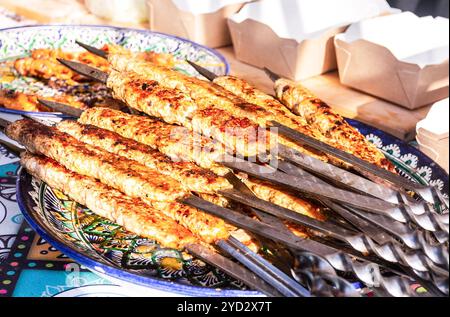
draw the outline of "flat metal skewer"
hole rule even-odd
[[[322,202],[328,207],[352,223],[369,237],[374,240],[379,244],[383,244],[396,241],[389,236],[381,232],[376,228],[382,228],[387,233],[399,239],[409,248],[415,250],[422,249],[431,260],[436,263],[448,266],[448,246],[444,243],[440,243],[433,245],[427,242],[425,238],[425,233],[417,229],[412,229],[409,225],[394,221],[381,215],[358,211],[358,209],[341,206],[329,200],[319,197],[318,200]],[[309,175],[309,173],[288,163],[281,161],[277,163],[277,167],[283,171],[301,177]],[[317,181],[326,184],[323,180],[317,179]],[[371,223],[373,225],[368,225],[367,221]]]
[[[374,176],[375,180],[381,178],[390,182],[400,190],[407,189],[415,192],[428,202],[433,204],[437,202],[442,203],[449,209],[449,201],[443,197],[443,195],[435,187],[422,185],[408,180],[404,178],[354,156],[344,151],[335,148],[327,144],[305,135],[278,122],[272,121],[272,126],[279,128],[279,132],[283,135],[291,139],[309,146],[315,149],[331,155],[348,163],[349,163],[365,175],[369,176]],[[195,69],[206,78],[211,81],[218,77],[218,76],[205,68],[191,61],[186,61]],[[271,78],[277,79],[280,77],[267,69],[265,69]]]
[[[357,200],[352,200],[353,206],[359,207],[365,210],[369,208],[373,209],[375,212],[390,213],[390,215],[400,217],[404,222],[410,219],[416,222],[427,230],[436,231],[438,227],[448,233],[448,225],[441,226],[441,223],[437,220],[424,215],[411,215],[406,209],[406,213],[395,205],[391,204],[381,204],[381,200],[372,200],[368,197],[362,199],[360,194],[360,202]],[[102,82],[107,82],[108,74],[84,64],[59,59],[60,62],[74,71]],[[339,190],[333,187],[329,186],[328,192]],[[297,182],[296,186],[302,188],[299,190],[304,190],[305,186],[300,186],[301,184]],[[338,197],[342,199],[343,192],[339,192],[338,196],[334,195],[334,197]],[[349,199],[352,194],[353,193],[347,192],[346,198]],[[314,185],[311,181],[309,185]],[[229,166],[225,162],[224,165]],[[261,174],[259,177],[263,177]],[[366,204],[370,201],[370,204]],[[347,203],[351,203],[348,200]],[[352,198],[357,198],[356,196]],[[331,197],[327,197],[332,199]]]
[[[397,175],[380,168],[373,170],[370,163],[361,160],[361,168],[365,171],[372,172],[378,177],[385,177],[394,184],[396,184],[401,187],[400,189],[406,188],[416,192],[423,198],[430,203],[436,203],[436,201],[443,204],[449,209],[449,201],[437,190],[433,187],[425,186],[411,182]],[[210,71],[191,61],[187,60],[190,65],[195,68],[198,72],[211,81],[215,79],[217,75]],[[78,41],[75,42],[90,52],[106,59],[108,55],[105,51],[98,49],[94,47]],[[281,77],[265,67],[264,70],[273,81],[280,79]],[[330,154],[336,153],[333,150]],[[297,138],[293,137],[296,141]],[[277,123],[280,126],[285,127]]]
[[[230,198],[246,205],[249,205],[273,214],[279,217],[283,217],[287,220],[296,222],[300,224],[305,225],[310,228],[320,231],[335,238],[350,244],[357,250],[361,252],[369,252],[363,239],[355,239],[355,232],[346,232],[339,227],[333,226],[330,224],[317,221],[308,217],[303,216],[291,211],[261,200],[242,193],[238,191],[229,191],[221,193],[226,197]],[[420,270],[426,270],[425,266],[417,266],[417,262],[403,255],[401,259],[407,259],[406,263]],[[360,242],[355,244],[355,240]],[[375,248],[375,253],[379,250]],[[386,253],[380,255],[386,256]],[[392,262],[392,256],[389,256]],[[53,107],[46,103],[45,104],[51,107]]]
[[[83,64],[75,62],[63,60],[59,61],[74,71],[106,83],[108,76],[109,75],[99,70]],[[371,205],[369,206],[374,206],[379,213],[380,208],[383,209],[383,212],[386,212],[386,208],[392,209],[394,205],[393,204],[381,206],[378,200],[371,200]],[[425,223],[430,228],[429,230],[433,231],[437,230],[433,223]],[[393,210],[393,212],[400,216],[404,217],[403,221],[406,221],[406,219],[402,212],[397,210]],[[366,210],[369,205],[365,204],[365,209],[363,205],[360,207]],[[358,202],[353,199],[353,203],[358,207]],[[334,187],[329,186],[328,190],[330,191]],[[353,194],[349,192],[346,198],[350,198],[349,195]],[[416,216],[412,219],[420,218],[420,216]],[[338,194],[342,197],[342,193],[342,192]],[[226,162],[223,164],[227,166]],[[262,174],[258,176],[263,177]],[[367,196],[365,200],[369,199]],[[423,219],[421,223],[424,223]],[[361,197],[363,195],[358,195]]]
[[[255,274],[253,270],[248,270],[240,266],[219,254],[213,252],[206,247],[199,244],[189,244],[186,248],[192,255],[197,256],[206,262],[219,268],[231,276],[240,280],[249,286],[270,296],[310,296],[309,292],[292,279],[284,275],[279,275],[280,271],[272,265],[266,261],[259,255],[248,249],[242,254],[242,247],[235,238],[229,241],[223,240],[218,241],[217,245],[222,248],[226,248],[227,253],[234,257],[241,263],[257,263],[247,267],[255,269],[258,274]],[[18,156],[26,150],[17,146],[0,138],[0,144],[4,146],[13,153]],[[258,269],[258,263],[265,268],[261,273],[261,268]],[[8,121],[2,120],[0,124],[4,125]]]

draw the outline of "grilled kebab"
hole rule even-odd
[[[54,127],[48,127],[31,120],[20,120],[8,125],[5,131],[10,138],[24,145],[30,152],[42,154],[55,160],[66,168],[82,175],[92,177],[99,180],[106,185],[113,187],[132,197],[139,198],[157,208],[163,206],[172,208],[162,208],[162,212],[175,220],[209,243],[229,236],[229,230],[224,221],[196,209],[182,205],[176,201],[191,194],[178,182],[172,178],[150,169],[136,162],[120,157],[83,143],[68,135],[59,131]]]
[[[38,102],[38,96],[30,94],[16,91],[8,89],[0,89],[0,105],[8,109],[20,110],[27,111],[40,111],[45,112],[50,110]],[[74,97],[70,95],[66,94],[45,97],[45,99],[57,102],[65,103],[75,108],[82,109],[87,109],[86,105],[78,100]]]
[[[47,156],[57,161],[70,170],[99,180],[106,185],[111,186],[135,198],[139,198],[190,230],[203,241],[209,244],[221,239],[226,239],[231,234],[240,239],[242,243],[255,249],[255,244],[251,237],[244,231],[227,224],[222,220],[194,208],[183,205],[175,200],[189,194],[175,180],[168,177],[163,177],[158,172],[145,168],[138,163],[109,153],[92,146],[83,143],[53,127],[48,127],[31,120],[19,120],[7,126],[6,134],[11,138],[23,144],[29,151]],[[291,225],[294,234],[304,236],[303,229],[299,226]]]
[[[106,71],[108,68],[108,63],[103,59],[91,53],[87,52],[77,53],[65,52],[59,49],[37,49],[32,51],[30,56],[18,59],[14,62],[14,67],[18,73],[24,76],[28,76],[46,80],[55,79],[63,80],[69,84],[73,85],[86,80],[86,78],[66,68],[57,62],[57,58],[64,58],[70,60],[75,60],[81,62],[86,63]]]
[[[124,102],[134,109],[159,118],[168,123],[178,124],[198,133],[213,138],[226,146],[227,150],[246,156],[256,156],[260,153],[264,153],[277,143],[275,139],[270,139],[271,134],[264,129],[259,129],[258,125],[244,117],[236,117],[230,112],[211,105],[207,107],[200,107],[186,94],[176,88],[167,88],[161,85],[157,81],[145,79],[135,73],[129,72],[120,72],[112,70],[109,75],[107,82],[107,86],[112,89],[114,97]]]
[[[193,162],[222,176],[227,174],[230,171],[216,162],[224,154],[207,150],[215,147],[209,139],[194,135],[182,127],[173,126],[151,118],[127,114],[116,110],[99,107],[85,110],[78,121],[83,124],[92,125],[107,130],[112,131],[123,137],[131,139],[146,145],[165,154],[173,160],[178,161]],[[280,206],[317,219],[324,219],[318,208],[312,204],[299,198],[294,194],[287,193],[276,186],[253,178],[241,177],[245,184],[250,187],[255,194],[260,198],[276,204]],[[202,151],[203,146],[206,150]],[[191,145],[196,144],[196,147]]]
[[[393,166],[377,149],[366,141],[356,147],[350,142],[346,142],[340,133],[329,130],[325,132],[314,125],[310,125],[303,117],[295,116],[279,102],[275,99],[254,88],[244,81],[231,76],[224,76],[215,78],[215,85],[203,81],[157,65],[152,65],[148,62],[130,59],[129,55],[119,53],[107,55],[112,68],[121,71],[133,71],[149,79],[155,80],[168,87],[177,88],[189,94],[193,100],[202,106],[213,105],[218,108],[225,109],[233,109],[234,114],[249,118],[262,126],[266,125],[269,120],[277,121],[295,130],[353,154],[359,157],[386,169],[393,171]],[[300,151],[305,153],[305,149],[279,136],[279,142]],[[309,155],[318,156],[314,151],[307,150]],[[342,165],[342,162],[331,159],[336,164]],[[331,160],[322,156],[318,157],[323,160]],[[332,121],[333,117],[327,119]]]
[[[349,125],[344,118],[336,113],[325,103],[299,84],[284,79],[280,79],[275,82],[275,89],[277,97],[281,102],[257,89],[244,80],[231,76],[221,76],[214,79],[214,83],[219,85],[244,99],[249,102],[259,105],[267,109],[271,109],[279,115],[278,120],[279,122],[284,123],[279,118],[284,117],[292,117],[295,113],[300,120],[301,118],[302,125],[308,125],[313,129],[320,132],[325,138],[320,140],[333,139],[336,146],[364,160],[394,172],[394,167],[374,145],[365,139],[361,133]]]
[[[229,113],[241,120],[248,120],[262,128],[268,128],[268,121],[278,119],[272,113],[257,105],[251,104],[227,91],[221,87],[196,78],[190,77],[173,70],[141,60],[132,60],[129,55],[115,54],[109,54],[108,59],[113,69],[119,72],[135,73],[147,80],[155,81],[164,87],[172,89],[177,89],[191,98],[200,110],[213,108],[217,111],[224,111]],[[300,146],[294,142],[282,136],[278,136],[277,141],[282,144],[315,157],[319,157],[323,160],[327,160],[326,156]],[[310,129],[306,126],[302,127],[296,126],[296,128],[309,135],[314,134],[314,131],[304,131]]]
[[[93,212],[114,222],[122,226],[126,229],[134,233],[144,237],[156,240],[164,246],[178,249],[182,249],[186,244],[195,243],[199,241],[191,232],[170,218],[165,216],[158,210],[140,199],[130,197],[89,177],[81,175],[67,169],[52,159],[42,156],[34,155],[25,151],[21,156],[21,165],[25,167],[28,172],[35,177],[42,180],[54,189],[59,190],[78,203],[87,207]]]
[[[86,81],[86,78],[65,68],[57,62],[57,58],[81,62],[103,70],[108,71],[109,67],[108,62],[96,55],[88,52],[69,52],[58,49],[36,49],[31,51],[30,56],[18,59],[14,62],[14,67],[19,74],[45,80],[54,81],[62,81],[69,85],[74,85],[81,81]],[[175,65],[172,55],[163,53],[149,52],[135,53],[140,59],[160,65],[171,67]],[[105,51],[114,50],[118,50],[106,45],[101,49]],[[122,53],[127,50],[122,49]]]
[[[65,120],[57,123],[57,129],[74,137],[79,141],[95,146],[99,147],[107,151],[141,163],[152,169],[156,169],[163,174],[170,176],[180,182],[188,189],[195,192],[212,194],[218,191],[229,189],[233,186],[225,179],[206,169],[200,167],[190,162],[174,162],[167,156],[157,150],[138,142],[123,137],[113,132],[90,125],[86,125],[70,120]]]

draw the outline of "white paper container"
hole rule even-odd
[[[445,169],[448,173],[449,159],[449,99],[447,98],[434,104],[431,108],[426,118],[418,122],[416,128],[417,133],[416,138],[420,148],[423,152],[429,156]]]
[[[147,1],[149,13],[150,30],[166,33],[185,38],[210,47],[219,47],[231,44],[231,40],[226,20],[230,16],[240,10],[245,2],[248,2],[252,0],[152,0]]]
[[[148,13],[146,4],[146,0],[85,0],[85,4],[89,11],[99,17],[109,20],[118,22],[129,23],[139,23],[146,22],[148,18]]]
[[[427,17],[421,18],[409,12],[369,19],[351,25],[344,34],[335,35],[335,43],[339,72],[341,83],[393,102],[410,109],[415,109],[447,97],[449,81],[448,72],[448,19]]]
[[[333,40],[334,35],[344,31],[347,26],[353,22],[382,14],[396,12],[383,0],[286,0],[262,0],[247,4],[236,14],[229,19],[230,30],[237,58],[242,61],[260,67],[267,67],[279,74],[290,79],[298,80],[321,74],[336,68],[336,61]]]

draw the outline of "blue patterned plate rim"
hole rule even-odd
[[[105,28],[113,30],[132,32],[136,32],[144,34],[154,34],[171,39],[175,39],[182,42],[189,43],[195,48],[200,48],[211,53],[213,55],[217,57],[225,66],[225,75],[228,75],[230,70],[230,65],[226,58],[220,53],[216,50],[190,40],[180,37],[160,32],[158,32],[142,29],[138,29],[125,27],[121,27],[105,25],[96,25],[76,24],[72,25],[60,24],[42,24],[38,25],[32,25],[20,26],[5,28],[0,28],[0,32],[19,29],[26,29],[53,28],[57,29],[59,28],[72,27],[101,28]],[[7,109],[0,107],[0,112],[20,115],[25,114],[37,114],[40,116],[56,117],[65,118],[69,118],[68,116],[60,114],[56,112],[34,112],[17,110]]]
[[[433,170],[434,178],[437,179],[445,180],[443,188],[441,191],[444,193],[449,193],[449,174],[439,165],[432,159],[424,153],[417,148],[401,140],[393,135],[389,133],[376,128],[370,125],[357,120],[353,119],[346,118],[346,121],[354,127],[356,128],[365,136],[372,134],[376,135],[384,141],[383,143],[390,144],[395,144],[399,146],[402,150],[407,150],[407,152],[416,155],[423,165],[430,166]],[[392,159],[392,156],[388,156],[388,158]]]

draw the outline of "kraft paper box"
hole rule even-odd
[[[148,0],[149,20],[151,30],[165,33],[185,38],[210,47],[219,47],[231,44],[231,40],[227,24],[227,18],[241,9],[244,3],[251,0]]]
[[[262,0],[246,4],[239,12],[228,19],[229,26],[237,59],[260,68],[266,67],[279,74],[290,79],[297,80],[303,79],[330,71],[337,68],[333,39],[335,35],[343,31],[353,22],[366,18],[396,12],[383,0],[317,0],[313,1],[305,0]]]
[[[427,17],[420,18],[409,12],[376,18],[359,22],[349,27],[346,32],[335,37],[335,43],[339,73],[341,83],[392,102],[409,109],[415,109],[432,103],[438,100],[448,97],[449,78],[448,73],[448,19]]]

